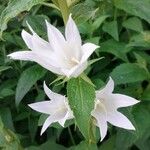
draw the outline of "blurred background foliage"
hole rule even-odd
[[[105,84],[110,75],[115,81],[115,92],[123,93],[140,100],[142,102],[132,108],[119,110],[127,115],[136,127],[136,131],[129,131],[110,126],[107,136],[103,142],[99,143],[99,132],[97,129],[97,145],[100,150],[150,150],[150,0],[67,0],[68,7],[77,24],[84,42],[89,41],[101,46],[91,57],[91,59],[102,57],[104,58],[88,67],[86,73],[99,90]],[[43,136],[40,136],[40,131],[43,121],[46,116],[31,110],[28,106],[29,103],[40,101],[46,99],[43,89],[43,81],[49,84],[58,77],[50,72],[42,68],[35,63],[22,61],[14,61],[7,58],[8,54],[15,51],[28,49],[20,36],[22,29],[27,30],[26,20],[40,36],[47,40],[45,18],[54,25],[64,32],[64,25],[59,8],[64,5],[57,7],[57,1],[39,0],[0,0],[0,35],[1,39],[0,44],[0,149],[5,150],[46,150],[50,149],[55,150],[85,150],[85,143],[81,134],[72,121],[66,122],[66,128],[62,128],[57,124],[52,125]],[[57,85],[52,83],[51,89],[56,92],[66,94],[66,84]],[[94,148],[90,147],[89,150]]]

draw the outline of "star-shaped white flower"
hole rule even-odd
[[[44,90],[46,94],[51,100],[40,102],[29,104],[30,107],[35,110],[42,113],[47,114],[50,116],[48,117],[43,125],[41,132],[41,136],[49,126],[53,123],[58,122],[61,126],[65,127],[64,126],[66,120],[74,118],[73,113],[70,108],[68,102],[67,98],[66,97],[59,94],[52,92],[46,85],[44,81]]]
[[[103,140],[107,133],[107,122],[108,122],[113,125],[122,128],[130,130],[135,130],[134,126],[132,124],[128,119],[128,118],[121,113],[116,110],[119,108],[124,107],[131,106],[138,103],[139,101],[131,97],[121,94],[114,94],[112,93],[114,89],[114,82],[110,76],[110,78],[108,82],[104,88],[98,91],[96,91],[96,96],[95,107],[91,114],[95,119],[96,120],[96,124],[99,128],[100,129],[101,141]]]
[[[23,51],[15,52],[11,54],[7,55],[12,59],[33,61],[36,62],[45,68],[59,75],[67,76],[68,78],[71,77],[76,77],[82,73],[87,67],[87,60],[92,53],[93,53],[95,49],[100,47],[96,45],[91,43],[82,44],[81,38],[79,32],[75,23],[70,14],[65,30],[65,39],[64,37],[60,31],[52,25],[50,24],[46,21],[48,38],[48,42],[39,37],[33,30],[29,24],[28,23],[29,28],[32,33],[33,34],[30,34],[24,30],[22,32],[22,37],[28,47],[32,51]]]

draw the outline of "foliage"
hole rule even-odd
[[[66,149],[71,150],[84,149],[93,150],[97,149],[108,150],[126,150],[131,149],[144,150],[148,150],[150,146],[150,67],[150,57],[149,53],[150,47],[150,0],[80,0],[68,1],[63,8],[59,5],[63,2],[58,0],[49,1],[43,0],[14,0],[6,1],[0,0],[0,9],[1,13],[0,20],[1,39],[0,44],[0,129],[0,149],[19,150],[29,150]],[[65,82],[59,85],[58,81],[51,84],[58,76],[40,67],[32,62],[23,62],[10,60],[7,55],[15,51],[27,49],[27,48],[21,37],[21,30],[24,29],[28,30],[25,22],[28,21],[37,33],[42,37],[46,39],[46,28],[44,20],[46,19],[59,28],[64,32],[64,26],[63,19],[66,20],[67,15],[62,17],[59,9],[68,8],[67,12],[64,10],[61,14],[71,12],[79,28],[83,41],[89,41],[101,46],[91,57],[91,59],[103,58],[89,66],[85,72],[95,85],[95,88],[87,79],[83,78],[71,79],[66,86]],[[90,144],[84,139],[88,137],[87,125],[90,129],[90,119],[89,114],[94,106],[91,101],[94,97],[94,88],[99,90],[105,83],[110,75],[115,80],[115,92],[126,94],[142,101],[139,104],[127,110],[121,109],[121,111],[131,119],[136,128],[136,131],[128,131],[110,126],[107,136],[103,142],[99,142],[99,131],[96,129],[96,139],[97,146]],[[83,99],[84,103],[78,107],[78,112],[74,111],[76,117],[79,113],[85,119],[75,118],[75,122],[67,123],[64,129],[57,124],[53,124],[42,137],[40,134],[40,126],[41,118],[40,114],[30,109],[27,104],[37,101],[41,101],[45,99],[45,95],[43,91],[43,80],[49,83],[52,90],[63,94],[67,94],[70,98],[70,104],[72,108],[77,106],[82,102],[78,99]],[[91,108],[85,107],[86,103],[91,103]],[[80,92],[74,98],[72,94],[78,91]],[[86,93],[90,94],[92,97],[87,97]],[[82,105],[84,105],[85,110],[82,109]]]

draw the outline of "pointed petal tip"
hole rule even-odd
[[[45,131],[44,132],[42,127],[40,134],[41,137]]]
[[[15,53],[8,54],[7,57],[10,59],[18,59],[17,54],[17,52],[13,52]]]
[[[45,20],[46,26],[48,26],[50,24],[47,20],[46,18]]]
[[[109,77],[109,81],[115,82],[114,81],[110,75]]]
[[[51,91],[46,84],[45,80],[43,83],[44,91],[48,97],[47,93],[50,92],[51,92]]]
[[[7,57],[10,57],[8,58],[12,59],[12,54],[8,54]]]
[[[27,105],[34,110],[34,104],[36,103],[32,103],[30,104]]]
[[[33,34],[35,34],[34,30],[32,28],[28,22],[27,20],[26,23],[29,29],[32,33]]]
[[[103,141],[105,137],[102,137],[100,140],[101,143]]]

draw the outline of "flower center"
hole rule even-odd
[[[95,104],[95,108],[99,110],[105,110],[103,111],[107,112],[106,109],[105,105],[99,100],[97,100]]]
[[[72,57],[71,60],[72,63],[76,65],[80,63],[76,58]]]

